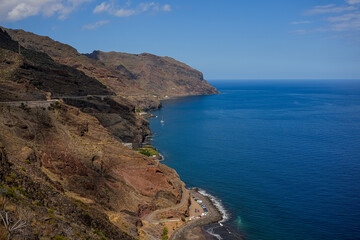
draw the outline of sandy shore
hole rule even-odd
[[[220,212],[213,204],[209,198],[201,194],[195,189],[189,189],[191,195],[202,201],[208,210],[208,214],[199,219],[187,222],[186,224],[179,228],[171,235],[170,240],[182,239],[195,240],[209,240],[215,239],[211,235],[206,233],[202,228],[202,227],[222,220],[222,216]]]

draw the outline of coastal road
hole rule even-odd
[[[24,101],[18,100],[20,101],[14,101],[0,102],[0,105],[13,106],[18,107],[22,107],[20,106],[24,105],[27,107],[33,108],[36,107],[48,107],[56,102],[58,102],[62,99],[86,99],[89,97],[97,97],[102,99],[100,100],[104,100],[104,98],[111,97],[120,97],[122,96],[110,95],[87,95],[85,96],[59,96],[56,98],[49,99],[45,100],[34,100],[30,101],[22,100]]]
[[[52,104],[55,104],[56,101],[60,101],[57,99],[53,99],[49,100],[45,100],[27,101],[18,101],[4,102],[0,102],[0,105],[12,106],[16,107],[20,107],[23,105],[27,107],[43,107],[47,108],[48,107]]]
[[[213,204],[210,199],[202,195],[194,190],[190,190],[192,195],[198,199],[202,200],[204,205],[208,208],[208,214],[202,218],[191,221],[185,222],[187,223],[175,230],[175,232],[171,235],[170,240],[184,239],[185,233],[191,230],[196,227],[203,226],[220,221],[222,217],[220,213]],[[147,223],[157,224],[165,222],[177,221],[181,221],[181,219],[167,219],[158,221],[154,219],[157,215],[170,210],[178,209],[184,206],[187,202],[189,194],[182,194],[182,198],[179,204],[173,207],[166,208],[155,211],[147,215],[143,220],[149,222]],[[187,193],[185,188],[183,185],[183,193]],[[147,233],[148,237],[152,237],[152,236]]]
[[[195,190],[191,190],[191,194],[198,199],[202,200],[204,205],[206,206],[208,210],[208,214],[205,216],[201,218],[196,220],[190,221],[183,225],[179,228],[174,231],[169,240],[185,239],[185,233],[191,230],[196,227],[200,227],[203,226],[220,221],[222,217],[220,213],[215,207],[210,200],[210,199],[202,195],[196,191]]]
[[[173,207],[166,208],[162,209],[152,212],[145,217],[144,220],[150,223],[154,224],[158,224],[162,222],[173,221],[176,219],[167,220],[165,220],[155,221],[154,218],[155,216],[164,212],[181,208],[187,203],[188,197],[187,191],[185,187],[183,185],[182,187],[182,197],[180,203]],[[179,220],[181,220],[180,218]]]

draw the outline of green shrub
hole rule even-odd
[[[66,238],[64,236],[58,235],[53,238],[51,239],[54,240],[66,240]]]
[[[27,192],[22,188],[20,187],[15,187],[15,191],[16,190],[25,197],[27,198],[28,196]]]
[[[17,195],[15,189],[8,187],[4,187],[6,188],[6,192],[5,194],[10,198],[12,198],[18,200],[18,196]]]
[[[140,153],[147,156],[159,155],[158,151],[155,150],[151,148],[143,148],[141,149],[140,149],[139,153]]]
[[[166,227],[163,228],[162,240],[167,240],[168,238],[168,228]]]
[[[84,223],[88,226],[90,226],[92,222],[92,218],[88,212],[85,212],[83,215],[83,219]]]
[[[154,149],[156,148],[151,145],[144,145],[143,148],[147,148]]]

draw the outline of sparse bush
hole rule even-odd
[[[139,154],[140,153],[147,156],[159,155],[158,151],[155,150],[151,148],[143,148],[139,150]]]
[[[149,148],[154,149],[156,148],[151,145],[144,145],[143,148]]]
[[[0,219],[1,217],[3,227],[1,231],[0,229],[0,234],[7,236],[7,239],[11,239],[13,234],[23,228],[27,226],[27,221],[21,218],[25,216],[19,216],[21,217],[17,220],[10,216],[9,212],[8,212],[4,210],[0,211]]]
[[[36,108],[35,112],[36,120],[39,125],[39,129],[37,130],[41,131],[43,127],[48,128],[49,128],[53,126],[51,117],[50,116],[47,111],[43,111],[39,108]]]
[[[168,240],[168,228],[166,227],[163,228],[162,240]]]
[[[58,235],[53,238],[51,239],[54,240],[66,240],[66,238],[64,236]]]
[[[83,218],[84,222],[87,226],[90,226],[92,222],[92,218],[88,212],[86,212],[83,214]]]

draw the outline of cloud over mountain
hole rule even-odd
[[[134,15],[138,15],[146,12],[154,14],[160,12],[167,12],[171,11],[171,6],[168,4],[162,5],[158,3],[155,2],[141,3],[134,7],[131,7],[130,1],[124,6],[119,6],[113,1],[109,1],[107,2],[103,2],[95,7],[93,11],[93,13],[97,14],[100,13],[107,13],[114,16],[121,17],[129,17]]]
[[[38,15],[51,16],[56,15],[60,19],[64,19],[72,12],[78,7],[82,4],[91,0],[10,0],[0,0],[0,20],[11,21],[17,21],[29,17]]]

